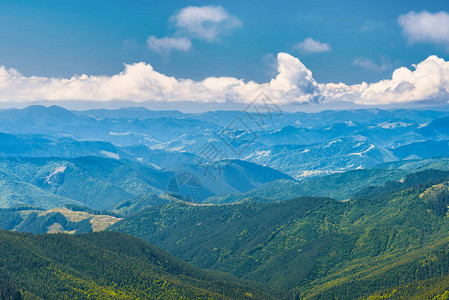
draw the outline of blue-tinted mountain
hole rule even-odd
[[[406,145],[393,149],[393,152],[396,157],[400,159],[422,159],[436,157],[449,156],[449,140],[443,140],[441,141],[427,141],[417,142]]]
[[[18,205],[33,205],[45,208],[59,207],[66,203],[80,203],[98,209],[110,208],[127,199],[133,198],[142,194],[154,192],[166,188],[166,184],[172,174],[161,172],[139,164],[98,157],[83,157],[74,159],[52,158],[0,158],[0,170],[4,176],[2,180],[4,185],[9,185],[10,189],[3,189],[0,195],[2,202],[1,207],[12,207]]]
[[[58,107],[31,106],[26,109],[0,110],[0,132],[25,135],[34,134],[50,140],[69,138],[74,141],[67,140],[69,150],[55,150],[54,156],[74,157],[86,155],[118,157],[145,163],[156,168],[165,168],[180,164],[189,164],[190,159],[197,160],[198,156],[204,158],[207,148],[217,148],[224,154],[215,159],[221,161],[224,157],[249,161],[276,169],[299,180],[359,168],[368,168],[376,164],[410,158],[445,156],[445,152],[429,146],[429,152],[424,156],[417,143],[449,140],[446,130],[447,112],[424,110],[383,110],[377,109],[334,111],[324,111],[316,113],[290,112],[278,112],[270,114],[262,114],[231,111],[221,111],[196,114],[186,114],[173,111],[158,112],[140,108],[130,108],[114,110],[95,110],[83,112],[74,112]],[[52,153],[51,149],[39,149],[39,142],[30,145],[28,140],[28,152],[41,156],[45,152]],[[76,154],[75,140],[81,143],[94,142],[107,142],[113,145],[91,144],[79,145],[80,153]],[[397,149],[408,146],[407,157]],[[50,144],[42,139],[42,145]],[[14,155],[13,151],[4,150]]]
[[[95,109],[83,111],[75,112],[84,115],[98,119],[145,119],[166,117],[171,118],[181,118],[185,116],[182,112],[175,110],[166,110],[158,111],[150,110],[146,108],[142,107],[126,107],[128,108],[112,109]]]

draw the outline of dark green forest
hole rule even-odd
[[[21,291],[18,288],[16,284],[9,279],[3,275],[3,277],[0,277],[0,299],[5,300],[21,300],[23,299]]]
[[[77,235],[57,234],[34,235],[27,233],[10,232],[2,230],[0,234],[0,271],[5,279],[0,279],[1,295],[6,299],[21,299],[20,293],[26,299],[165,299],[271,299],[287,297],[285,294],[275,293],[262,287],[241,281],[224,274],[198,269],[172,256],[159,248],[134,237],[119,233],[109,232],[93,233]]]

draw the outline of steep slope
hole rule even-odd
[[[420,129],[420,132],[424,135],[429,138],[446,139],[449,135],[449,117],[445,117],[432,120],[429,124]]]
[[[53,106],[47,107],[39,105],[34,105],[21,109],[12,109],[0,111],[0,131],[8,133],[29,134],[45,134],[78,138],[95,135],[102,136],[108,133],[107,129],[99,127],[95,119],[84,116],[77,115],[59,106]]]
[[[221,128],[210,122],[186,118],[182,119],[183,115],[169,113],[165,116],[161,116],[154,112],[148,112],[154,117],[141,119],[138,113],[127,118],[111,118],[95,117],[95,113],[91,115],[78,112],[73,112],[58,106],[47,107],[39,105],[33,105],[22,109],[14,109],[0,110],[0,132],[16,134],[46,134],[58,137],[68,137],[80,140],[99,140],[125,146],[135,145],[140,143],[151,145],[188,134],[199,134],[209,130],[217,130]],[[115,115],[111,110],[110,114]]]
[[[21,293],[16,284],[7,278],[3,276],[1,277],[0,278],[0,299],[5,300],[22,300],[23,298]]]
[[[382,110],[376,109],[337,111],[324,111],[316,113],[304,113],[250,114],[234,111],[221,111],[196,114],[185,114],[175,111],[156,112],[141,108],[130,108],[115,110],[95,110],[84,112],[73,112],[57,106],[32,106],[22,109],[0,110],[0,133],[47,135],[36,141],[25,140],[22,144],[10,140],[5,144],[0,143],[0,152],[11,155],[72,157],[89,155],[137,160],[156,168],[164,168],[179,164],[190,164],[210,146],[226,150],[226,157],[246,160],[281,171],[299,180],[359,168],[366,168],[378,164],[404,158],[433,157],[447,153],[434,147],[427,147],[427,153],[418,145],[406,148],[407,156],[398,149],[396,157],[393,149],[421,142],[437,142],[449,139],[445,125],[447,121],[448,112],[419,110]],[[232,136],[232,125],[239,132],[230,149],[224,141]],[[254,121],[263,118],[263,126]],[[63,140],[57,142],[48,135]]]
[[[26,300],[38,297],[45,299],[67,299],[82,298],[105,299],[178,299],[183,298],[194,299],[267,299],[273,297],[246,284],[237,282],[233,279],[224,275],[201,270],[179,260],[158,248],[136,238],[123,234],[108,232],[85,234],[73,236],[63,234],[51,235],[35,235],[0,231],[0,273],[4,274],[22,290]]]
[[[93,156],[107,158],[113,158],[119,160],[127,160],[142,163],[156,169],[161,169],[180,164],[187,163],[192,163],[199,159],[195,154],[184,152],[173,152],[157,149],[152,149],[142,144],[124,147],[119,147],[108,142],[98,141],[80,141],[66,137],[62,138],[53,136],[36,134],[32,135],[17,135],[2,133],[0,131],[0,156],[9,157],[13,156],[18,157],[73,158],[89,156]]]
[[[81,202],[54,194],[44,190],[30,183],[24,181],[12,175],[8,175],[0,172],[0,208],[13,207],[19,205],[31,205],[39,207],[60,207],[68,203],[72,203],[81,204]]]

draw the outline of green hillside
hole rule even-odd
[[[25,299],[167,299],[270,299],[276,297],[257,290],[246,283],[239,283],[228,276],[199,269],[181,261],[158,248],[131,236],[112,232],[106,232],[77,235],[55,234],[36,235],[14,232],[0,231],[0,273],[6,277],[10,291],[17,285]]]
[[[209,268],[229,272],[237,276],[262,283],[278,289],[295,290],[303,297],[316,297],[350,299],[369,295],[375,292],[402,285],[445,275],[449,270],[449,219],[446,214],[449,203],[449,182],[442,179],[446,172],[430,171],[413,176],[391,189],[386,185],[383,194],[365,192],[363,197],[345,202],[341,202],[327,198],[302,197],[279,203],[248,203],[214,206],[184,206],[172,204],[152,208],[117,223],[110,228],[139,236],[165,249],[176,256],[203,268]],[[424,184],[430,179],[435,181]]]

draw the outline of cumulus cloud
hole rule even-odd
[[[21,74],[16,70],[0,66],[0,98],[1,102],[52,100],[91,100],[100,101],[117,100],[141,102],[146,101],[183,101],[206,102],[250,102],[263,93],[279,104],[344,101],[349,101],[360,104],[387,104],[429,100],[447,103],[449,96],[449,62],[435,56],[431,56],[410,69],[404,67],[396,69],[393,73],[392,78],[369,84],[365,83],[350,85],[342,83],[316,83],[311,71],[298,59],[286,53],[278,53],[277,58],[277,75],[267,83],[258,83],[230,77],[210,77],[200,81],[170,77],[155,71],[151,65],[142,62],[125,66],[121,73],[110,76],[92,76],[84,75],[68,78],[28,77]]]
[[[331,48],[329,44],[320,42],[321,41],[314,40],[313,38],[309,37],[304,40],[304,41],[299,43],[294,46],[294,49],[309,53],[318,53],[327,52],[331,51]]]
[[[447,104],[449,97],[449,62],[435,56],[431,56],[415,66],[413,70],[403,67],[399,68],[394,71],[391,79],[383,80],[376,83],[369,84],[365,83],[354,85],[347,85],[342,83],[336,84],[331,83],[320,86],[324,98],[331,101],[341,100],[346,101],[351,101],[360,104],[384,104],[399,103],[428,100],[440,101]]]
[[[188,79],[179,79],[162,74],[154,70],[151,65],[142,62],[130,65],[125,65],[125,69],[121,73],[111,76],[94,76],[82,75],[69,78],[25,77],[16,70],[0,67],[0,101],[70,100],[90,100],[103,101],[112,100],[145,101],[185,101],[208,102],[224,102],[228,101],[249,102],[261,93],[264,92],[279,103],[312,101],[317,97],[318,87],[310,71],[297,59],[285,53],[278,53],[278,76],[268,83],[259,84],[252,81],[246,82],[240,79],[229,77],[210,77],[201,81],[195,81]]]
[[[232,16],[221,6],[204,6],[200,7],[194,6],[189,6],[182,9],[176,14],[170,17],[170,20],[178,30],[178,33],[195,38],[203,39],[210,42],[218,39],[222,35],[230,33],[235,28],[242,26],[242,24],[236,17]]]
[[[413,11],[399,16],[398,23],[402,28],[403,33],[407,38],[410,43],[419,43],[419,42],[440,44],[446,46],[449,51],[449,14],[443,11],[436,13],[432,13],[425,11],[417,13]]]
[[[213,42],[219,40],[220,36],[228,34],[235,28],[242,26],[242,23],[235,17],[231,15],[221,6],[188,6],[170,17],[169,21],[172,23],[176,31],[174,35],[160,38],[151,35],[147,40],[148,49],[161,53],[169,54],[172,50],[185,51],[191,50],[192,45],[192,39],[201,39],[209,42]]]
[[[371,59],[363,58],[358,58],[354,59],[353,64],[354,66],[358,66],[367,70],[371,71],[378,72],[378,73],[383,72],[392,68],[392,64],[390,59],[387,57],[382,56],[381,58],[381,62],[378,64],[372,60]]]
[[[189,39],[181,37],[168,37],[158,38],[154,36],[150,36],[147,40],[147,44],[149,48],[160,53],[170,53],[172,50],[187,51],[191,48],[191,42]]]

